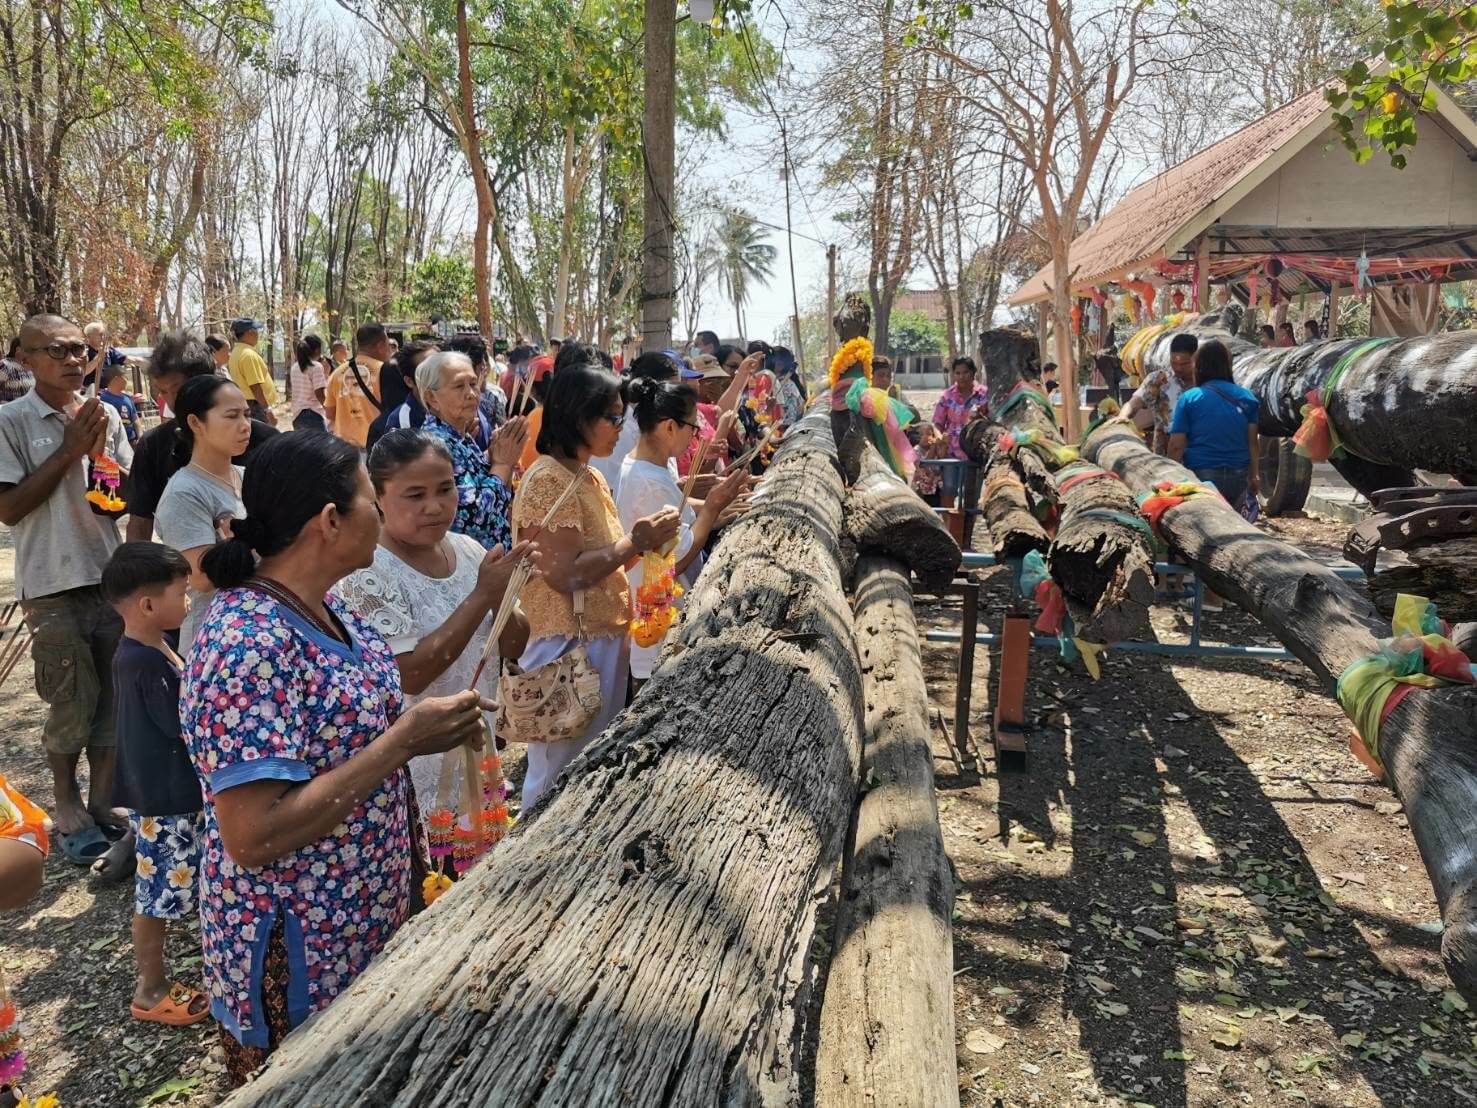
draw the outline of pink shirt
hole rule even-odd
[[[315,390],[327,388],[327,382],[322,365],[315,361],[306,371],[295,362],[290,365],[288,373],[290,385],[291,412],[294,419],[304,410],[313,411],[326,418],[325,410],[317,395]]]

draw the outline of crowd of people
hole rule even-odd
[[[49,843],[100,881],[134,880],[135,1019],[184,1027],[212,1017],[220,1026],[230,1080],[240,1084],[291,1029],[345,990],[403,922],[473,858],[446,866],[436,844],[472,825],[464,798],[476,793],[516,694],[550,697],[535,714],[519,801],[527,813],[651,674],[664,633],[717,533],[745,511],[764,445],[803,414],[808,397],[790,352],[757,342],[741,350],[704,331],[689,352],[648,351],[624,367],[598,349],[568,340],[544,353],[525,345],[494,357],[480,335],[398,342],[378,323],[360,325],[351,344],[302,336],[280,384],[259,351],[257,320],[235,320],[226,337],[164,334],[142,368],[162,421],[145,431],[123,358],[70,320],[45,314],[25,321],[0,377],[0,517],[15,539],[17,601],[31,640],[36,690],[47,707],[42,739],[52,778],[50,821],[0,778],[0,907],[25,902]],[[204,981],[191,985],[165,965],[166,929],[199,917]],[[584,694],[565,704],[549,691],[566,678]],[[449,802],[456,832],[440,820]]]

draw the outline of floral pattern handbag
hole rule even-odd
[[[507,741],[523,743],[544,743],[579,738],[600,714],[602,703],[599,672],[589,657],[583,628],[584,592],[574,593],[573,602],[579,633],[576,646],[557,659],[525,673],[511,662],[505,662],[500,682],[500,702],[498,706],[498,734]]]

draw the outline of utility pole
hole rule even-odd
[[[674,292],[673,255],[674,250],[675,106],[675,48],[676,0],[646,0],[644,18],[644,51],[645,97],[643,124],[643,142],[645,177],[644,232],[642,251],[641,309],[642,348],[646,352],[670,347]]]
[[[795,275],[791,207],[791,167],[788,148],[787,130],[781,118],[780,125],[783,153],[783,172],[785,188],[786,230],[792,296],[793,322],[792,339],[800,378],[804,380],[804,361],[799,320],[798,294]]]
[[[836,272],[837,252],[835,244],[829,244],[827,248],[828,278],[826,315],[827,355],[828,361],[834,357],[836,350],[836,336],[831,322],[836,315]]]

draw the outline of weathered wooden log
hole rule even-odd
[[[1137,523],[1140,518],[1135,498],[1117,477],[1082,475],[1091,471],[1078,470],[1076,475],[1057,479],[1061,506],[1059,526],[1047,556],[1052,577],[1060,585],[1074,624],[1074,636],[1090,642],[1109,643],[1145,637],[1149,629],[1148,612],[1155,599],[1153,541]]]
[[[1477,581],[1477,537],[1454,537],[1442,541],[1404,548],[1397,552],[1403,563],[1379,569],[1369,581],[1371,595],[1378,610],[1388,619],[1393,612],[1398,593],[1410,593],[1426,597],[1434,602],[1443,618],[1451,622],[1477,620],[1477,594],[1473,590],[1473,583]]]
[[[1029,449],[1020,449],[1012,459],[1023,476],[1029,466],[1052,479],[1045,501],[1039,482],[1025,481],[1032,495],[1029,507],[1035,510],[1048,501],[1058,509],[1057,529],[1047,554],[1051,575],[1061,588],[1074,624],[1075,636],[1091,642],[1105,643],[1140,637],[1148,628],[1148,610],[1154,601],[1152,540],[1134,522],[1139,516],[1132,496],[1115,477],[1081,477],[1081,469],[1052,472],[1040,455]],[[1013,405],[1004,415],[1013,430],[1033,431],[1057,446],[1063,445],[1053,412],[1032,398]],[[987,465],[995,461],[999,428],[992,424],[996,434],[977,430],[978,424],[965,429],[960,442],[973,457],[985,449]],[[985,505],[985,514],[1017,520],[1009,504]],[[1001,539],[1017,547],[1025,545],[1029,532],[1016,536],[1006,532]],[[996,485],[996,498],[1010,494],[1010,486]]]
[[[928,701],[907,569],[889,558],[863,557],[857,570],[855,623],[865,702],[864,763],[867,786],[860,801],[842,880],[842,896],[820,1022],[815,1101],[819,1105],[943,1106],[959,1104],[954,1032],[951,920],[954,893],[951,868],[942,840],[934,789]]]
[[[984,374],[990,409],[993,413],[1019,380],[1039,376],[1040,359],[1037,336],[1012,328],[994,328],[982,332],[979,337],[980,367]]]
[[[1033,505],[1044,498],[1054,498],[1055,488],[1048,470],[1033,454],[1017,460],[996,445],[1005,428],[994,422],[982,420],[968,424],[961,433],[961,444],[966,453],[982,467],[980,504],[994,553],[1000,559],[1019,559],[1033,550],[1047,551],[1051,540],[1033,510]],[[1019,461],[1035,462],[1028,476]],[[1027,481],[1034,483],[1034,489],[1028,489]]]
[[[838,869],[857,787],[861,729],[861,677],[837,558],[844,497],[823,408],[788,436],[758,491],[756,508],[729,528],[689,598],[677,640],[631,707],[559,779],[552,794],[440,901],[406,925],[348,993],[286,1040],[263,1073],[226,1103],[239,1106],[737,1105],[796,1105],[809,1099],[804,1050],[814,1027],[815,923]]]
[[[925,505],[917,493],[890,468],[870,442],[866,442],[858,457],[859,475],[845,501],[844,532],[847,542],[860,555],[874,554],[893,558],[909,566],[925,591],[936,594],[947,590],[961,561],[962,551],[938,515]]]
[[[1330,696],[1340,675],[1352,663],[1372,654],[1392,630],[1369,601],[1305,553],[1252,527],[1219,497],[1194,498],[1164,514],[1160,527],[1178,559],[1195,569],[1207,585],[1256,617],[1311,670]],[[1452,981],[1467,999],[1477,1000],[1477,854],[1470,846],[1477,838],[1477,688],[1464,686],[1416,692],[1398,705],[1381,727],[1380,749],[1389,782],[1401,800],[1446,922],[1441,956]],[[1161,482],[1181,483],[1194,477],[1180,465],[1150,453],[1129,429],[1109,423],[1088,439],[1084,453],[1099,465],[1115,472],[1135,491],[1144,492]]]
[[[1414,469],[1453,474],[1465,483],[1477,483],[1477,332],[1455,332],[1386,342],[1361,350],[1369,339],[1341,339],[1288,348],[1259,349],[1232,334],[1240,313],[1224,310],[1197,318],[1193,323],[1156,337],[1145,350],[1145,367],[1168,368],[1168,345],[1175,333],[1187,331],[1202,339],[1215,338],[1226,343],[1232,354],[1236,381],[1256,394],[1262,406],[1258,429],[1264,434],[1289,437],[1299,428],[1308,392],[1319,393],[1346,355],[1352,355],[1327,400],[1328,419],[1345,447],[1346,455],[1331,462],[1350,483],[1367,495],[1379,489],[1414,484]]]

